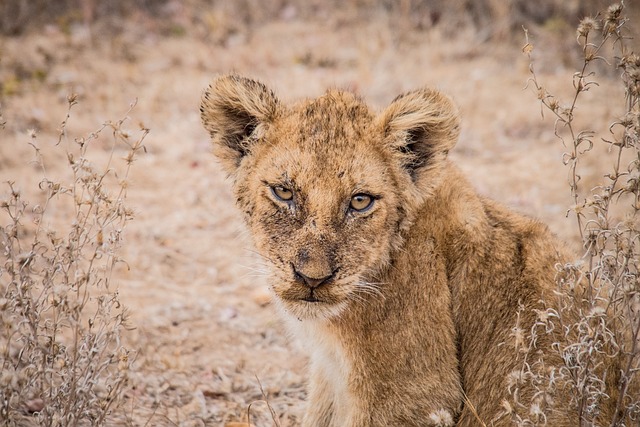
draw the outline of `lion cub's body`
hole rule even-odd
[[[524,331],[532,327],[541,300],[553,299],[555,263],[563,260],[547,228],[478,196],[445,155],[458,139],[458,113],[447,97],[427,89],[403,94],[378,116],[350,93],[331,91],[317,99],[286,107],[262,84],[233,75],[215,80],[204,96],[201,109],[203,121],[213,139],[216,153],[234,181],[235,194],[261,254],[273,264],[272,289],[289,325],[309,351],[311,362],[308,409],[302,425],[309,427],[402,426],[477,426],[481,418],[488,425],[511,425],[515,413],[534,404],[543,405],[549,426],[571,426],[577,422],[560,384],[539,403],[532,388],[522,384],[517,392],[520,408],[509,404],[510,373],[521,370],[523,361],[512,332],[518,321]],[[545,354],[550,345],[542,335],[536,343],[547,367],[559,366],[561,361]]]

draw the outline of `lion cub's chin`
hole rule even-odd
[[[306,320],[327,320],[338,317],[341,315],[348,305],[347,301],[334,302],[330,303],[320,301],[312,302],[301,300],[283,300],[277,294],[274,299],[276,305],[281,313],[288,317],[294,318],[301,321]]]

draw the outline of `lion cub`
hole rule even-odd
[[[235,195],[260,253],[272,263],[271,288],[287,323],[308,349],[310,360],[309,395],[304,427],[408,426],[477,426],[482,419],[487,425],[513,425],[508,400],[509,375],[523,366],[511,342],[517,315],[525,331],[533,325],[540,301],[553,296],[555,265],[562,257],[546,227],[478,196],[458,170],[446,158],[459,136],[459,114],[450,99],[435,90],[421,89],[399,96],[378,115],[353,94],[332,90],[319,98],[285,106],[263,84],[233,74],[215,79],[202,98],[201,118],[213,141],[214,152],[232,179]],[[546,423],[551,426],[577,425],[561,386],[556,394],[543,402],[549,408]],[[534,390],[523,386],[519,391],[519,403],[535,400]],[[541,355],[549,345],[542,335],[537,341]],[[546,367],[562,362],[549,358]]]

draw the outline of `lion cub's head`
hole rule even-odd
[[[274,265],[272,285],[278,300],[287,312],[299,318],[325,318],[337,315],[353,301],[361,300],[364,293],[377,292],[376,276],[388,266],[393,251],[400,248],[403,240],[402,234],[411,224],[418,208],[438,184],[447,153],[457,141],[459,122],[457,111],[449,99],[435,90],[423,89],[400,95],[380,114],[375,114],[354,94],[329,90],[324,96],[286,107],[261,83],[234,75],[217,78],[202,97],[201,114],[204,125],[211,135],[215,153],[233,180],[238,205],[245,214],[259,252]]]

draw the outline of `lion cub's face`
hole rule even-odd
[[[358,292],[375,292],[372,272],[386,263],[392,243],[397,240],[400,218],[399,183],[388,166],[389,155],[381,150],[382,136],[372,131],[373,119],[366,109],[355,103],[351,96],[329,95],[287,113],[274,122],[274,126],[265,132],[263,145],[255,148],[251,166],[244,185],[252,199],[243,201],[258,249],[275,267],[275,278],[272,282],[273,289],[287,310],[298,317],[323,316],[339,313],[349,301],[357,298]]]
[[[457,113],[448,99],[436,92],[425,90],[410,93],[398,98],[379,117],[351,93],[332,91],[319,98],[289,107],[282,106],[273,93],[257,82],[232,75],[217,79],[204,95],[201,107],[203,122],[213,139],[215,152],[233,178],[237,202],[245,214],[259,251],[274,266],[272,283],[277,299],[286,311],[299,318],[324,318],[339,315],[351,302],[362,300],[363,293],[375,293],[377,288],[388,284],[376,283],[376,275],[388,265],[392,251],[399,248],[402,242],[402,231],[408,227],[416,210],[437,183],[438,170],[457,137]]]

